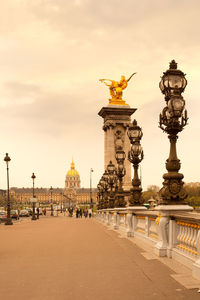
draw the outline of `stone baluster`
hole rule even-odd
[[[116,211],[114,214],[114,229],[118,229],[118,214]]]
[[[148,238],[149,235],[150,221],[148,216],[146,216],[145,221],[146,221],[145,224],[145,234]]]
[[[111,225],[110,224],[111,215],[109,211],[107,213],[107,225]]]
[[[127,224],[128,222],[127,226],[128,224],[127,231],[127,236],[129,237],[134,236],[133,225],[133,216],[132,212],[129,211],[127,217]]]

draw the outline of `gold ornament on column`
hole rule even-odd
[[[127,104],[126,104],[125,100],[122,99],[123,90],[127,87],[129,81],[135,73],[133,73],[127,80],[124,75],[121,76],[121,80],[119,82],[114,80],[108,79],[100,79],[98,80],[102,82],[107,86],[108,86],[110,91],[111,99],[109,99],[109,104],[114,105],[129,105]]]

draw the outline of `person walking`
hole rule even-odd
[[[90,219],[92,216],[92,209],[90,207],[88,211],[89,217]]]
[[[73,217],[73,208],[69,207],[68,209],[69,215],[69,217]]]
[[[79,218],[79,208],[77,206],[76,211],[76,218]]]
[[[39,219],[39,208],[38,206],[36,212],[37,210],[37,219]]]
[[[87,208],[85,208],[84,213],[85,218],[87,218],[88,214],[88,212]]]

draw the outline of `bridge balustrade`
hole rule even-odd
[[[170,214],[167,223],[157,210],[135,210],[129,207],[128,208],[124,208],[102,209],[97,212],[97,219],[113,229],[126,233],[127,236],[132,238],[136,237],[154,246],[155,254],[168,257],[178,261],[190,268],[194,277],[200,280],[200,219],[198,213],[190,212],[174,212]],[[162,243],[166,248],[166,255],[159,254],[156,250]],[[163,242],[163,230],[166,234],[166,240]]]

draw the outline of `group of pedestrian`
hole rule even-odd
[[[86,209],[80,208],[78,206],[74,208],[73,207],[69,207],[68,210],[68,215],[69,217],[73,217],[73,213],[75,212],[76,218],[80,218],[84,217],[87,218],[87,217],[91,218],[92,216],[92,210],[90,207],[89,209],[85,208]],[[40,213],[40,209],[38,206],[35,210],[35,213],[38,220],[39,218]],[[44,208],[42,209],[42,213],[45,217],[47,212],[46,208]],[[66,208],[63,208],[64,215],[64,217],[67,210]],[[57,212],[58,214],[58,209]]]
[[[76,206],[75,211],[76,218],[80,218],[84,217],[87,218],[87,217],[91,218],[92,216],[92,210],[91,208],[87,209],[87,208],[84,209],[77,207]],[[71,216],[72,218],[73,214],[73,208],[69,208],[68,210],[69,212],[69,216]]]

